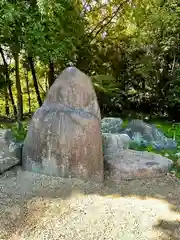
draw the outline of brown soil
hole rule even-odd
[[[0,177],[0,239],[23,240],[58,240],[62,239],[67,240],[73,239],[74,240],[102,240],[106,239],[121,240],[180,240],[180,181],[170,175],[159,178],[135,180],[127,182],[123,181],[117,184],[107,181],[101,185],[74,179],[63,179],[22,171],[19,167],[8,172]]]

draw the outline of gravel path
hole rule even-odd
[[[71,240],[102,240],[106,239],[119,240],[180,240],[180,181],[169,176],[153,179],[147,179],[135,180],[127,182],[124,181],[116,185],[107,180],[103,185],[100,185],[75,179],[63,179],[22,171],[19,167],[8,172],[0,177],[0,240],[8,239],[9,240]]]

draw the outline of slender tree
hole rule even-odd
[[[23,112],[23,102],[22,95],[21,84],[19,70],[19,53],[17,52],[13,52],[14,59],[15,63],[15,71],[16,85],[17,95],[17,99],[18,113],[17,118],[19,130],[23,129],[22,128]]]
[[[14,99],[12,90],[10,77],[9,74],[8,65],[5,58],[4,53],[2,48],[0,46],[0,52],[4,65],[5,72],[7,85],[8,87],[9,94],[11,102],[13,109],[15,118],[17,115],[17,111]],[[8,92],[7,93],[8,95]]]
[[[37,100],[40,107],[42,104],[42,102],[39,89],[38,84],[37,78],[36,77],[36,73],[34,65],[34,62],[32,57],[28,57],[29,65],[31,70],[33,81],[34,86],[36,93]]]

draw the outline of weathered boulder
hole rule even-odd
[[[20,159],[21,157],[19,153],[20,153],[20,146],[16,142],[14,138],[10,129],[0,129],[0,173],[2,173],[12,167],[20,163]]]
[[[24,143],[23,152],[23,165],[26,170],[39,172],[44,174],[65,177],[72,177],[81,178],[88,180],[102,181],[104,173],[102,146],[101,125],[101,117],[96,95],[89,77],[74,67],[71,67],[64,70],[51,87],[43,104],[34,114],[28,128],[28,132]]]
[[[123,122],[120,118],[106,117],[102,119],[101,122],[101,131],[104,133],[119,133],[122,127],[121,126]]]
[[[121,130],[121,133],[125,133],[126,134],[135,142],[139,145],[145,146],[152,145],[153,148],[156,149],[170,149],[178,147],[176,141],[170,138],[168,138],[158,129],[153,125],[148,124],[138,119],[134,119],[136,120],[133,120],[128,124],[126,128]]]
[[[123,180],[129,180],[137,178],[156,177],[160,176],[165,173],[168,172],[171,167],[173,163],[170,159],[164,157],[158,154],[148,152],[144,151],[144,152],[132,150],[127,149],[129,150],[120,151],[115,154],[110,155],[106,155],[104,156],[105,164],[108,173],[108,177],[112,180],[116,182]]]

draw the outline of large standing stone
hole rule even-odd
[[[10,129],[0,129],[0,173],[2,173],[12,167],[20,163],[20,153],[19,155],[20,148],[18,144],[16,143],[14,138]]]
[[[95,93],[90,78],[74,67],[71,67],[64,70],[51,87],[43,104],[35,113],[29,125],[27,136],[24,143],[23,154],[23,165],[26,170],[39,172],[50,175],[65,177],[73,177],[82,178],[88,180],[103,181],[103,161],[101,127],[100,119],[101,121],[100,111]]]

